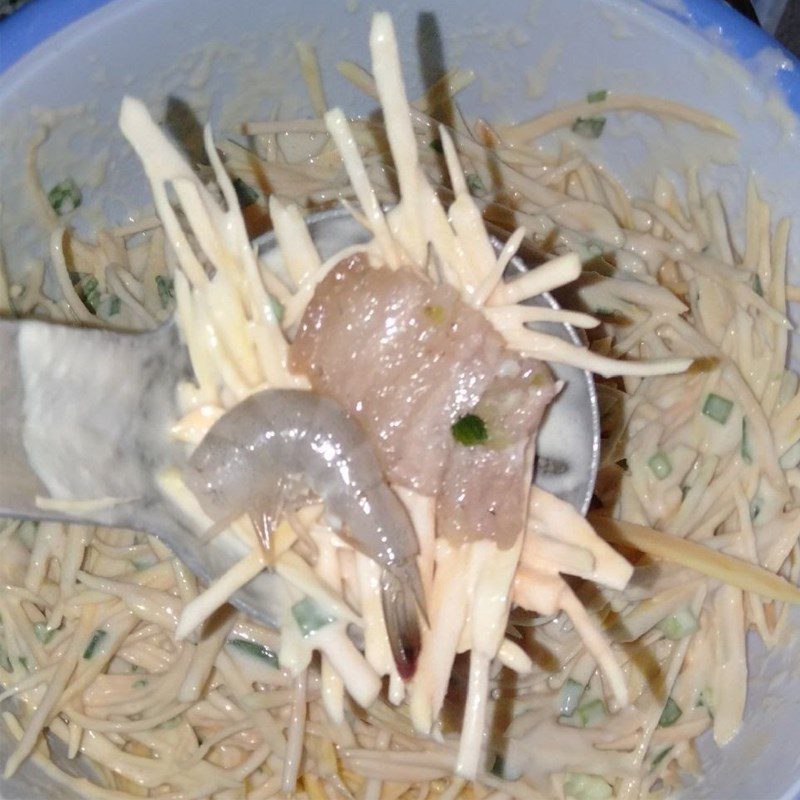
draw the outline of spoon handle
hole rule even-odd
[[[42,517],[67,515],[43,513],[36,500],[37,496],[69,500],[89,501],[101,498],[126,498],[140,504],[153,498],[153,472],[166,461],[170,450],[167,431],[175,416],[175,384],[186,369],[185,356],[172,325],[141,335],[59,325],[36,320],[0,320],[0,453],[0,514]],[[92,509],[85,505],[80,516],[84,521],[120,524],[123,508]]]

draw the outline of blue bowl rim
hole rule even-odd
[[[719,32],[721,46],[746,61],[765,48],[781,52],[784,67],[777,72],[774,81],[781,90],[787,103],[796,113],[800,114],[800,60],[787,50],[761,28],[736,11],[723,0],[691,0],[684,8],[664,0],[616,0],[621,6],[626,2],[637,5],[642,4],[684,25],[696,33],[705,34],[710,30]],[[108,5],[130,4],[131,0],[33,0],[0,22],[0,80],[9,78],[4,73],[51,37],[90,14]]]

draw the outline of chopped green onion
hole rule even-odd
[[[314,633],[326,625],[335,621],[335,617],[329,616],[312,597],[306,597],[292,606],[291,611],[294,618],[304,637]]]
[[[564,792],[566,796],[575,800],[606,800],[613,795],[612,787],[604,779],[597,775],[581,773],[568,773],[564,783]]]
[[[582,262],[585,265],[595,259],[604,255],[604,250],[601,244],[593,240],[589,240],[582,245],[579,245],[578,252]],[[607,314],[611,314],[613,312],[608,311]]]
[[[601,720],[606,716],[606,710],[603,701],[598,698],[583,703],[577,707],[576,712],[577,718],[582,727],[590,727]]]
[[[172,278],[164,275],[156,275],[155,280],[162,309],[166,309],[170,304],[174,296],[174,282]]]
[[[703,707],[707,708],[710,718],[714,719],[715,708],[713,698],[713,693],[711,687],[707,686],[701,691],[696,703],[696,707]]]
[[[269,299],[270,305],[273,313],[278,322],[282,322],[285,312],[285,308],[283,304],[271,295],[270,294]]]
[[[255,204],[259,198],[259,193],[251,186],[239,177],[235,177],[232,182],[240,207],[243,208]]]
[[[747,427],[747,417],[742,417],[742,431],[741,446],[740,450],[742,458],[747,464],[752,464],[752,452],[750,446]]]
[[[454,439],[461,444],[468,446],[472,446],[486,442],[488,435],[485,423],[481,417],[471,413],[465,415],[455,422],[451,427],[451,432]]]
[[[606,122],[606,118],[602,116],[597,116],[593,117],[578,117],[572,125],[572,131],[577,134],[585,138],[592,139],[597,139],[602,135]]]
[[[134,681],[132,685],[134,689],[147,687],[148,683],[148,679],[139,679]]]
[[[560,698],[560,714],[565,717],[572,716],[579,704],[585,690],[585,685],[569,678],[562,687]]]
[[[682,715],[682,710],[674,700],[669,696],[658,722],[658,727],[668,727],[674,724]]]
[[[436,138],[431,140],[429,144],[430,148],[436,152],[442,154],[443,152],[443,146],[440,138]]]
[[[468,173],[466,176],[466,183],[469,190],[472,194],[480,194],[485,192],[485,186],[480,176],[476,173]]]
[[[48,644],[56,634],[56,629],[49,629],[46,622],[41,621],[34,624],[34,633],[38,641],[43,644]]]
[[[119,296],[114,294],[109,297],[108,304],[107,316],[111,317],[116,315],[120,312],[121,308],[121,300]]]
[[[669,476],[672,471],[672,466],[669,457],[662,451],[658,451],[649,459],[648,464],[649,467],[657,479],[662,480]]]
[[[248,655],[259,659],[265,662],[271,667],[275,669],[279,669],[279,662],[277,654],[267,646],[263,644],[240,638],[233,638],[228,640],[228,644],[238,650]]]
[[[96,313],[100,298],[100,294],[98,286],[98,281],[96,277],[92,276],[85,281],[83,288],[84,296],[84,301],[87,307],[94,313]]]
[[[606,100],[608,95],[608,91],[604,89],[593,91],[587,94],[587,103],[597,103]]]
[[[698,628],[697,620],[692,612],[688,608],[683,608],[660,621],[656,627],[663,632],[666,638],[673,640],[679,640],[695,632]]]
[[[753,290],[758,296],[763,297],[763,288],[759,276],[756,272],[753,276],[752,286],[753,284]]]
[[[755,497],[750,504],[750,514],[751,520],[755,521],[759,515],[762,509],[762,502],[761,498]]]
[[[662,750],[659,754],[655,756],[652,762],[652,767],[656,768],[673,749],[673,746],[668,746]]]
[[[443,306],[434,304],[424,306],[423,310],[426,316],[435,324],[441,324],[445,318],[445,314]]]
[[[702,409],[702,413],[721,424],[725,424],[729,417],[734,403],[729,399],[713,393],[709,393],[705,401]]]
[[[28,520],[24,520],[17,529],[16,534],[20,540],[29,550],[33,549],[35,539],[38,528],[38,522]]]
[[[48,200],[52,208],[57,214],[61,216],[75,210],[80,206],[83,198],[81,190],[75,182],[73,178],[69,177],[54,186],[48,193]]]
[[[97,312],[101,297],[97,278],[89,273],[82,272],[70,271],[69,276],[77,294],[86,307],[95,315]]]
[[[107,631],[98,628],[93,634],[83,653],[83,658],[87,660],[91,659],[94,655],[98,647],[107,635]]]
[[[25,670],[25,671],[29,671],[28,660],[26,656],[19,656],[17,660],[21,668]]]

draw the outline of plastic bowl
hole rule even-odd
[[[433,4],[403,3],[394,12],[410,92],[413,96],[443,64],[474,68],[480,79],[459,98],[468,115],[504,120],[520,119],[600,88],[641,92],[673,98],[722,116],[741,133],[733,147],[678,124],[664,124],[640,115],[614,119],[597,145],[602,156],[634,192],[647,191],[658,169],[673,173],[688,158],[701,163],[704,186],[719,188],[734,221],[741,219],[746,180],[752,171],[776,216],[795,216],[790,279],[800,281],[800,136],[796,114],[800,109],[799,64],[768,37],[718,0],[631,2],[620,0],[506,0],[502,5],[469,0]],[[371,5],[353,0],[307,0],[303,3],[255,0],[119,0],[106,4],[101,0],[36,0],[0,25],[0,93],[3,241],[12,274],[45,248],[39,236],[23,223],[30,212],[20,176],[33,108],[81,107],[77,118],[67,120],[44,152],[43,179],[54,183],[66,174],[98,188],[85,196],[83,224],[89,225],[98,210],[120,221],[148,201],[143,176],[114,126],[119,102],[126,92],[142,96],[160,114],[169,95],[184,102],[222,129],[245,117],[256,118],[280,107],[282,115],[308,112],[292,46],[301,37],[315,42],[323,68],[328,99],[355,115],[369,111],[373,104],[355,91],[334,71],[335,62],[346,58],[368,63],[367,37]],[[751,682],[743,730],[730,746],[718,751],[707,738],[701,744],[705,775],[688,778],[685,797],[727,800],[792,800],[800,791],[800,667],[800,609],[796,609],[786,646],[768,654],[755,642],[750,650]],[[29,765],[0,790],[4,797],[54,797],[54,789]],[[800,368],[800,340],[794,336],[793,366]]]

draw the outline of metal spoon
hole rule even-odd
[[[177,382],[191,373],[188,356],[173,322],[146,333],[124,333],[95,328],[70,327],[37,320],[0,320],[0,516],[125,527],[157,535],[202,581],[211,582],[246,554],[246,546],[232,534],[222,534],[208,543],[201,542],[191,521],[160,492],[155,477],[161,468],[185,463],[183,447],[169,441],[168,431],[178,415],[175,400]],[[549,411],[538,436],[535,481],[585,513],[592,497],[599,456],[599,413],[592,375],[576,368],[554,365],[553,370],[566,386]],[[371,235],[343,209],[314,214],[307,223],[323,260],[348,245],[368,241]],[[231,602],[252,616],[273,625],[279,617],[283,601],[275,576],[264,572],[236,593]],[[101,498],[121,498],[124,502],[69,513],[40,507],[36,496],[79,501]],[[580,336],[569,326],[547,323],[541,328],[580,346]],[[277,246],[272,233],[257,241],[261,257]],[[519,257],[508,268],[514,273],[529,268]],[[544,294],[538,302],[557,308],[554,298]]]

